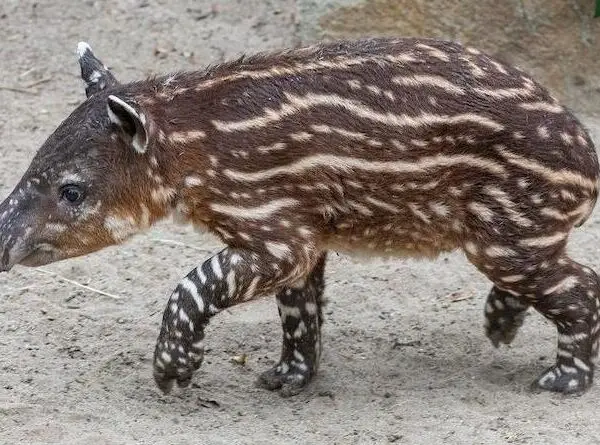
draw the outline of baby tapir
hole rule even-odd
[[[512,341],[530,305],[556,324],[558,331],[557,362],[534,382],[543,389],[567,393],[584,391],[592,382],[593,359],[598,349],[600,280],[594,271],[570,259],[565,249],[570,229],[583,223],[593,210],[598,192],[599,167],[592,141],[578,120],[528,75],[475,49],[444,41],[403,38],[345,41],[246,57],[197,72],[182,72],[121,85],[84,42],[77,47],[87,97],[41,147],[19,184],[0,206],[0,270],[8,271],[16,264],[35,266],[84,254],[121,242],[170,214],[216,234],[227,247],[188,274],[169,297],[154,355],[154,379],[165,393],[175,382],[186,387],[203,359],[204,330],[211,317],[223,309],[268,294],[276,294],[283,331],[283,347],[280,362],[259,377],[263,386],[290,395],[299,392],[316,373],[320,357],[324,272],[327,250],[367,253],[371,255],[431,256],[457,248],[494,284],[485,304],[485,330],[494,346]]]

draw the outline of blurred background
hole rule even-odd
[[[594,113],[599,112],[600,84],[600,18],[594,19],[595,0],[373,0],[368,0],[339,7],[319,18],[320,33],[325,36],[335,38],[354,37],[364,35],[406,35],[436,37],[455,40],[480,48],[491,54],[523,68],[548,87],[562,100],[571,107],[581,112]]]

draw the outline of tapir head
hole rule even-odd
[[[152,121],[138,106],[127,85],[121,85],[85,43],[79,43],[78,50],[82,78],[85,82],[87,99],[59,126],[38,151],[26,172],[11,194],[0,205],[0,271],[11,269],[16,264],[36,266],[89,253],[119,242],[149,225],[159,212],[158,208],[168,200],[170,189],[154,183],[152,190],[143,190],[151,177],[158,177],[151,171],[159,167],[156,158],[152,153]],[[148,199],[158,191],[164,193],[157,199]]]

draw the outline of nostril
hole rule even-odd
[[[5,248],[4,247],[0,261],[0,272],[4,272],[9,270],[9,250]]]

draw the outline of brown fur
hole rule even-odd
[[[593,272],[569,259],[564,251],[569,231],[588,217],[597,199],[599,170],[593,143],[578,120],[528,75],[480,52],[451,42],[406,38],[340,42],[247,57],[200,71],[179,73],[121,85],[91,53],[82,51],[81,62],[89,99],[67,119],[41,149],[14,195],[27,195],[26,183],[36,177],[46,201],[44,217],[37,213],[30,247],[43,242],[52,246],[52,253],[29,253],[20,262],[32,265],[88,253],[118,242],[174,212],[181,219],[210,230],[229,247],[189,275],[171,298],[155,354],[155,375],[162,388],[172,379],[188,383],[191,370],[176,370],[173,359],[200,364],[202,331],[209,317],[228,305],[276,291],[282,308],[290,304],[285,289],[301,289],[291,293],[300,308],[309,298],[320,306],[322,287],[306,284],[307,276],[322,281],[323,253],[328,250],[363,251],[370,255],[432,255],[462,247],[470,260],[496,285],[488,300],[488,334],[494,343],[511,341],[529,304],[556,322],[563,339],[558,364],[539,379],[541,387],[568,392],[586,387],[591,381],[591,354],[598,348],[598,280]],[[56,205],[57,181],[66,172],[79,174],[87,191],[86,203],[96,214]],[[276,376],[304,385],[317,369],[291,363],[292,351],[318,358],[314,345],[288,345]],[[69,227],[52,239],[46,228],[50,220]],[[302,309],[298,319],[314,320],[314,315]],[[22,227],[7,218],[0,228]],[[290,329],[301,330],[300,323],[282,323]],[[202,278],[207,274],[214,284],[211,289]],[[187,335],[180,327],[191,319]],[[310,326],[311,339],[321,338]],[[289,366],[301,369],[290,377]],[[10,258],[7,240],[4,257]]]

